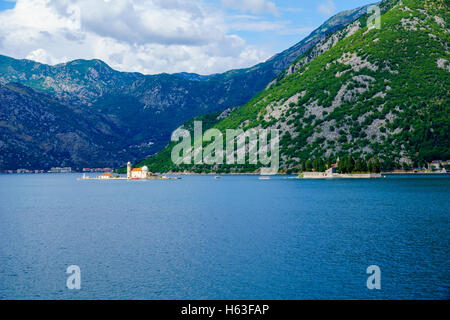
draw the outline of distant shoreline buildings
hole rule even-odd
[[[444,169],[445,171],[445,167],[446,167],[450,166],[450,160],[442,161],[444,160],[435,160],[429,163],[428,164],[428,170],[440,170]]]
[[[88,173],[91,172],[89,173],[102,172],[113,172],[113,169],[111,168],[83,168],[82,170],[83,174],[84,172]]]
[[[22,168],[11,170],[0,170],[0,173],[7,174],[31,174],[54,173],[69,173],[80,172],[93,173],[112,172],[115,170],[111,168],[84,168],[81,170],[75,170],[74,171],[72,167],[53,167],[48,170],[40,169],[28,169]]]
[[[72,172],[72,168],[70,167],[53,167],[47,172],[50,173],[70,173]]]

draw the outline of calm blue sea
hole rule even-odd
[[[277,177],[264,181],[255,176],[223,176],[220,180],[209,176],[184,176],[180,181],[77,181],[79,174],[43,174],[39,175],[0,175],[0,299],[450,299],[449,241],[450,195],[450,178],[441,176],[429,177],[412,177],[398,176],[375,180],[296,180]],[[66,267],[77,264],[81,270],[81,290],[68,290],[66,286]],[[381,268],[381,290],[368,290],[366,268],[375,264]]]

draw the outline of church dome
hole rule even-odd
[[[142,169],[142,171],[148,171],[149,170],[147,166],[143,166]]]

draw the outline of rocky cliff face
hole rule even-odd
[[[115,152],[123,142],[116,125],[101,115],[87,113],[82,109],[62,104],[56,100],[50,95],[41,93],[19,84],[0,85],[0,148],[1,152],[0,163],[0,168],[47,168],[55,165],[70,166],[77,164],[81,166],[104,166],[124,163],[119,152]]]

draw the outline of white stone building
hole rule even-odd
[[[127,167],[127,179],[148,179],[154,175],[149,171],[149,170],[147,166],[144,166],[140,168],[132,168],[130,162],[128,162]]]

